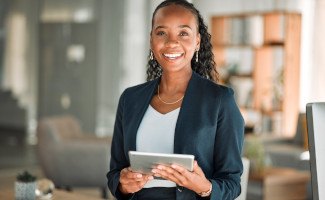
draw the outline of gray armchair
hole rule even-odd
[[[109,169],[111,138],[109,137],[101,138],[94,136],[83,134],[79,124],[78,120],[71,116],[59,116],[57,117],[51,117],[40,120],[37,131],[38,137],[38,148],[39,162],[46,177],[53,181],[56,187],[68,188],[79,187],[97,187],[102,189],[103,197],[107,197],[107,187],[106,174]]]

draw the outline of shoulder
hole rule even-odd
[[[218,98],[223,97],[232,97],[234,94],[234,90],[226,86],[222,85],[202,77],[199,75],[195,73],[193,73],[193,78],[198,89],[199,87],[201,91],[208,94],[213,96],[217,96]]]
[[[225,112],[229,114],[229,112],[233,114],[238,113],[239,109],[234,96],[234,90],[226,86],[221,85],[212,81],[202,77],[197,74],[194,74],[193,81],[193,85],[195,85],[193,92],[195,96],[195,98],[197,98],[202,102],[204,102],[209,105],[210,108],[214,107],[221,113]]]
[[[137,98],[145,96],[152,91],[155,87],[158,81],[157,79],[150,81],[140,84],[130,87],[126,88],[122,94],[121,97],[132,98]]]

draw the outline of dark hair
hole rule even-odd
[[[204,23],[203,19],[201,15],[198,10],[194,6],[194,5],[190,3],[185,0],[166,0],[159,4],[156,8],[152,16],[152,28],[155,15],[159,9],[173,4],[175,5],[179,5],[189,10],[195,16],[197,20],[199,33],[201,37],[200,47],[199,52],[198,62],[195,61],[195,56],[192,57],[191,64],[192,70],[194,71],[203,77],[212,80],[216,82],[218,81],[218,73],[215,67],[214,54],[213,56],[211,41],[211,36],[208,32],[207,27]],[[155,59],[151,60],[149,59],[148,63],[147,76],[147,81],[152,80],[157,78],[162,75],[162,69],[159,64]],[[150,56],[150,51],[149,53],[148,59]]]

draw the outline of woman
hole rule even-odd
[[[241,160],[244,126],[243,119],[234,100],[232,90],[223,86],[218,85],[211,80],[217,77],[217,72],[215,71],[210,36],[199,12],[192,4],[182,0],[166,0],[159,5],[153,13],[150,40],[151,47],[148,73],[148,82],[125,90],[120,98],[116,119],[112,144],[110,170],[107,175],[109,188],[114,196],[118,199],[169,199],[186,200],[207,198],[212,199],[235,199],[240,193],[240,177],[243,169]],[[194,170],[191,172],[177,165],[165,166],[158,165],[152,170],[153,176],[132,172],[127,152],[131,150],[166,153],[191,154],[195,156]],[[155,179],[159,176],[165,180]]]

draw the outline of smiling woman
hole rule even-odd
[[[199,50],[200,42],[200,34],[198,33],[197,22],[196,18],[191,12],[184,8],[176,5],[172,5],[170,6],[161,8],[156,14],[154,18],[152,30],[151,35],[151,48],[153,52],[154,57],[161,66],[165,74],[175,71],[187,71],[191,70],[191,60],[195,52]]]
[[[157,16],[156,15],[159,9],[173,4],[183,7],[183,13],[185,9],[192,14],[191,19],[194,17],[195,19],[195,30],[189,26],[185,24],[179,26],[186,26],[191,29],[191,32],[196,31],[199,33],[200,41],[200,46],[196,49],[195,56],[195,60],[193,56],[191,62],[191,66],[194,71],[204,77],[209,78],[207,79],[218,81],[218,73],[215,69],[215,65],[213,53],[212,54],[211,36],[208,32],[207,27],[204,22],[199,12],[195,7],[190,4],[179,1],[173,2],[175,1],[165,1],[159,4],[153,14],[152,23],[152,31],[154,30],[154,24]],[[162,69],[159,63],[154,59],[150,59],[148,63],[149,67],[147,71],[147,76],[148,74],[147,80],[152,80],[161,76]],[[185,32],[186,33],[181,33],[181,37],[182,36],[189,34]],[[152,52],[150,49],[150,58],[153,56]],[[178,13],[175,11],[176,19]],[[151,31],[151,37],[152,33]]]
[[[243,169],[241,155],[243,142],[244,124],[242,117],[234,99],[232,90],[216,83],[218,74],[215,69],[210,36],[199,12],[192,4],[184,0],[166,0],[159,5],[153,13],[150,40],[150,51],[147,74],[148,82],[126,89],[121,96],[116,117],[111,154],[110,170],[107,175],[109,188],[114,196],[118,199],[137,199],[141,200],[168,199],[186,200],[193,199],[203,199],[207,197],[211,199],[235,199],[240,193],[240,179]],[[175,164],[153,166],[151,175],[134,172],[130,167],[128,151],[136,151],[147,152],[185,154],[190,154],[196,156],[192,172],[183,167]]]

